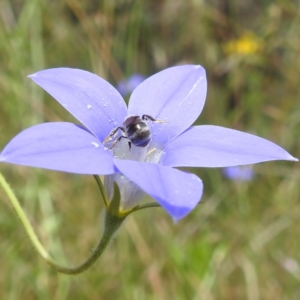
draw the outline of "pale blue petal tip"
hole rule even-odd
[[[299,159],[292,156],[291,155],[289,160],[298,162],[299,160]]]

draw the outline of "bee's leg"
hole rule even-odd
[[[118,137],[113,143],[110,148],[111,149],[123,138],[129,139],[127,138],[129,137],[125,136],[122,135]],[[129,140],[128,144],[129,142],[129,150],[131,147],[131,143]]]
[[[125,129],[123,127],[119,126],[119,127],[114,128],[110,133],[105,139],[103,142],[104,144],[111,140],[116,134],[118,130],[120,130],[124,133],[125,133]]]
[[[146,121],[150,120],[151,121],[155,123],[167,123],[166,121],[153,118],[152,116],[148,115],[144,114],[146,115],[142,115],[142,119]]]

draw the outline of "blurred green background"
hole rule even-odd
[[[0,0],[0,150],[16,134],[29,126],[46,121],[74,121],[72,117],[40,88],[32,83],[26,76],[44,68],[66,66],[84,69],[98,74],[115,85],[121,80],[135,73],[148,76],[169,66],[187,63],[200,64],[206,67],[209,85],[207,102],[198,124],[214,124],[250,132],[278,143],[296,157],[300,158],[300,83],[300,1],[206,0],[153,0],[143,1],[121,0],[86,1],[74,0]],[[290,162],[270,162],[254,166],[255,177],[251,181],[243,182],[232,181],[224,177],[220,169],[191,169],[204,180],[205,190],[202,203],[191,214],[175,225],[167,214],[160,208],[144,210],[131,215],[104,255],[89,271],[74,277],[58,274],[44,263],[35,252],[2,190],[0,190],[0,298],[9,300],[22,299],[137,299],[250,299],[300,299],[300,238],[299,164]],[[101,212],[103,208],[94,178],[2,164],[0,169],[16,193],[45,246],[60,263],[72,265],[78,264],[89,254],[101,232]]]

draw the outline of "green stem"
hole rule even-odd
[[[104,188],[103,184],[101,180],[98,175],[93,175],[96,181],[100,191],[102,199],[103,199],[105,206],[106,208],[108,205],[108,203],[106,199]]]
[[[102,237],[95,248],[92,254],[81,264],[75,267],[65,267],[58,264],[53,260],[49,254],[45,249],[39,240],[32,227],[30,223],[12,190],[1,173],[0,174],[0,184],[8,197],[23,226],[33,245],[39,254],[48,264],[54,268],[59,272],[66,274],[78,274],[86,270],[95,263],[95,262],[101,255],[106,248],[115,233],[124,221],[125,217],[121,217],[115,216],[106,211],[104,226],[104,232]]]
[[[137,207],[133,209],[133,211],[137,211],[143,209],[157,207],[161,207],[158,203],[152,202],[154,203],[149,203],[139,206],[137,206]]]
[[[46,260],[48,264],[54,267],[57,271],[62,273],[75,275],[81,273],[91,267],[104,251],[112,238],[125,219],[126,217],[122,218],[114,216],[107,211],[106,211],[105,220],[105,225],[104,232],[102,237],[93,251],[93,253],[81,264],[75,267],[70,268],[57,265],[57,263],[53,264],[53,261],[50,262]]]

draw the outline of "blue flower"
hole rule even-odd
[[[124,97],[132,93],[139,84],[143,82],[146,78],[145,76],[136,73],[136,74],[131,75],[128,79],[121,80],[117,85],[116,88],[123,97]]]
[[[103,174],[108,197],[112,197],[112,181],[117,182],[121,193],[121,210],[128,210],[137,205],[144,193],[150,194],[176,221],[185,216],[200,202],[203,190],[202,181],[193,174],[178,170],[176,167],[224,167],[251,164],[274,160],[297,160],[280,147],[269,141],[253,135],[230,129],[211,125],[191,126],[198,117],[204,106],[207,88],[205,71],[201,66],[185,65],[166,69],[148,78],[133,91],[127,108],[123,99],[116,89],[106,81],[96,75],[79,69],[60,68],[41,71],[29,77],[51,95],[86,127],[66,122],[45,123],[28,128],[12,139],[0,155],[0,161],[9,163],[82,174]],[[128,140],[122,138],[111,150],[103,143],[113,129],[122,125],[125,119],[131,116],[142,116],[147,115],[166,122],[148,122],[152,138],[149,144],[145,147],[128,146]]]
[[[249,181],[253,179],[254,177],[254,171],[252,166],[250,165],[246,166],[233,166],[225,168],[222,171],[223,173],[228,179],[236,181]]]

